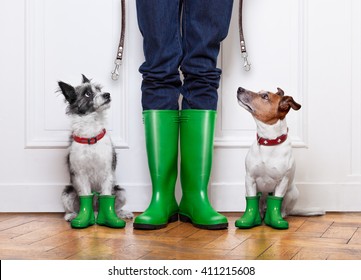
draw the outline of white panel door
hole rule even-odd
[[[297,163],[296,181],[301,193],[298,207],[315,206],[338,211],[361,210],[361,53],[361,3],[357,0],[338,1],[334,0],[270,0],[244,1],[244,29],[252,68],[250,72],[243,72],[238,40],[238,1],[235,0],[229,35],[222,45],[219,66],[223,69],[219,102],[214,161],[210,186],[210,197],[216,209],[224,211],[243,211],[245,206],[244,191],[244,159],[248,149],[255,138],[255,125],[251,116],[237,104],[236,91],[239,86],[257,91],[261,89],[272,90],[281,87],[303,106],[299,112],[291,111],[287,118]],[[114,83],[110,77],[120,29],[120,0],[1,0],[0,5],[0,68],[1,90],[0,123],[0,211],[63,211],[59,195],[69,180],[65,160],[69,129],[69,122],[65,113],[66,104],[57,89],[57,81],[61,80],[75,85],[80,82],[82,73],[102,84],[112,95],[112,107],[109,113],[108,129],[116,146],[119,159],[117,173],[118,182],[127,189],[128,199],[127,210],[143,211],[149,203],[151,191],[145,148],[140,99],[141,76],[138,69],[143,60],[142,39],[137,26],[135,1],[127,1],[126,36],[125,50],[120,80]],[[178,182],[177,198],[182,194]]]

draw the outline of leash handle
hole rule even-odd
[[[241,56],[243,57],[244,61],[243,67],[245,71],[250,71],[251,67],[251,65],[249,61],[248,60],[248,55],[246,47],[243,29],[243,0],[239,0],[239,32],[240,42]]]
[[[119,69],[122,63],[123,53],[124,49],[125,33],[125,24],[126,26],[125,20],[126,16],[125,5],[125,0],[121,0],[121,30],[119,42],[117,50],[116,58],[114,62],[115,66],[114,70],[111,72],[111,76],[114,81],[118,80],[119,76]]]

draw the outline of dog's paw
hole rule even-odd
[[[133,213],[129,211],[123,210],[119,210],[121,211],[117,211],[119,212],[117,213],[120,218],[125,219],[133,219],[134,217]]]
[[[77,215],[77,213],[67,213],[64,215],[64,219],[69,222],[73,220]]]

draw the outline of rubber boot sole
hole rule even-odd
[[[89,220],[88,224],[84,225],[75,224],[71,224],[71,227],[75,229],[83,229],[91,226],[95,224],[95,219],[90,221]]]
[[[178,213],[177,213],[175,214],[174,214],[169,218],[167,223],[158,225],[149,224],[133,223],[133,227],[134,229],[145,230],[155,230],[164,228],[170,223],[178,221]]]
[[[251,225],[242,225],[244,224],[240,225],[236,225],[235,223],[235,227],[239,228],[240,229],[250,229],[254,227],[256,227],[262,225],[262,222],[257,223],[259,222],[255,223]]]
[[[179,218],[181,222],[190,223],[194,226],[201,229],[214,230],[218,230],[227,229],[228,227],[228,223],[224,223],[211,225],[204,225],[195,223],[187,216],[180,214],[179,213]]]

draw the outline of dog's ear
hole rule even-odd
[[[291,108],[295,110],[299,110],[301,107],[301,105],[294,101],[292,97],[290,96],[283,96],[279,104],[279,110],[282,111],[287,111]]]
[[[276,94],[282,97],[284,96],[284,92],[281,88],[277,88],[277,93]]]
[[[83,73],[82,76],[82,83],[90,83],[90,81]]]
[[[62,93],[66,99],[69,103],[70,104],[74,103],[76,100],[76,93],[74,87],[68,84],[61,81],[59,81],[58,84],[62,92]]]

